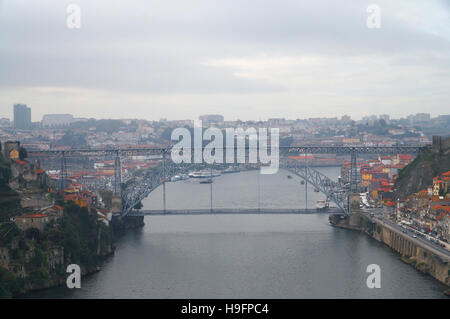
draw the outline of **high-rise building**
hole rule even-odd
[[[30,129],[31,127],[31,108],[27,107],[27,105],[23,104],[14,104],[14,127],[18,129]]]

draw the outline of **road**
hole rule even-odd
[[[384,218],[383,214],[381,209],[365,209],[360,211],[368,215],[369,219],[374,220],[382,224],[388,228],[404,236],[408,236],[411,241],[417,244],[425,247],[431,251],[445,260],[450,261],[450,251],[443,247],[424,238],[418,237],[414,238],[413,236],[415,233],[413,230],[406,228],[401,227],[397,224]],[[373,217],[370,216],[370,213],[374,213]]]

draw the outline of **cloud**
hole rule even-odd
[[[402,1],[378,0],[382,15],[382,28],[374,30],[366,27],[368,0],[336,2],[332,0],[301,1],[293,0],[257,0],[241,1],[181,0],[159,1],[119,0],[77,1],[81,8],[82,27],[78,31],[66,28],[66,6],[74,1],[43,0],[38,2],[19,0],[0,1],[0,104],[0,111],[8,114],[12,101],[21,101],[35,106],[34,119],[55,109],[67,112],[78,109],[81,115],[128,117],[122,106],[132,101],[146,105],[143,117],[154,118],[155,114],[170,118],[193,117],[201,113],[226,112],[230,118],[252,118],[256,115],[264,117],[303,114],[317,115],[336,112],[359,114],[358,103],[370,106],[362,109],[369,113],[374,109],[388,108],[399,115],[423,110],[424,105],[433,106],[432,111],[443,113],[448,108],[450,63],[450,19],[447,1]],[[80,107],[80,100],[91,107]],[[68,96],[65,100],[61,92],[66,92]],[[63,109],[54,106],[63,105]]]

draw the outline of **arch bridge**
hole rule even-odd
[[[194,169],[205,168],[205,165],[193,164],[176,164],[170,160],[170,148],[137,147],[133,148],[84,149],[34,151],[27,152],[30,158],[54,157],[59,158],[60,163],[59,176],[59,187],[63,189],[67,174],[66,167],[67,163],[66,159],[70,157],[92,157],[105,156],[114,157],[114,194],[121,197],[121,217],[144,215],[134,209],[138,204],[159,186],[163,187],[163,213],[166,213],[166,183],[171,176],[185,174]],[[428,148],[423,146],[371,146],[367,147],[361,146],[308,146],[286,147],[280,146],[280,168],[283,168],[300,177],[324,194],[336,205],[339,212],[348,215],[350,211],[349,199],[350,194],[358,191],[358,179],[356,159],[358,155],[371,154],[382,155],[405,154],[417,154]],[[350,183],[345,185],[332,180],[323,174],[309,166],[307,162],[302,163],[296,160],[292,160],[290,156],[308,154],[334,154],[350,156]],[[122,186],[122,179],[121,159],[128,156],[138,156],[140,155],[153,155],[159,162],[158,166],[146,172],[144,176],[135,178]],[[234,210],[223,209],[215,212],[230,213]],[[270,210],[259,210],[259,213],[269,213]],[[171,213],[186,213],[185,210]],[[285,211],[295,213],[296,210]],[[206,211],[196,213],[208,213]],[[211,206],[210,212],[214,211]]]

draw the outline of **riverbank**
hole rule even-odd
[[[432,249],[397,230],[375,219],[372,219],[365,215],[359,212],[353,212],[350,217],[343,218],[338,215],[330,215],[329,220],[332,225],[336,227],[360,231],[365,233],[376,240],[385,244],[400,255],[401,260],[411,265],[418,270],[431,276],[446,286],[450,289],[450,261],[448,257]]]
[[[145,225],[142,217],[132,217],[125,220],[119,219],[112,220],[109,226],[97,221],[96,212],[91,213],[75,205],[66,205],[63,219],[57,223],[50,224],[43,232],[36,231],[34,237],[30,239],[30,232],[22,232],[14,227],[7,238],[3,240],[0,246],[0,298],[21,297],[32,292],[40,291],[65,285],[68,276],[66,269],[69,264],[79,264],[81,271],[81,276],[84,277],[100,271],[104,260],[115,253],[116,243],[129,229],[141,228]]]
[[[145,225],[143,217],[129,217],[125,219],[114,217],[112,220],[109,228],[112,230],[112,241],[110,240],[108,246],[97,250],[96,260],[93,266],[81,267],[81,277],[85,278],[102,270],[101,266],[105,260],[114,255],[116,247],[115,244],[121,237],[125,235],[128,231],[144,227]],[[32,292],[36,292],[53,288],[65,286],[68,274],[64,272],[58,275],[60,276],[55,276],[44,282],[38,284],[34,283],[31,285],[26,285],[19,295],[14,296],[16,297],[23,297]],[[59,255],[64,256],[62,248]]]

